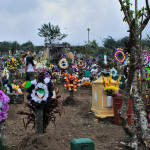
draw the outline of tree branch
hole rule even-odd
[[[141,27],[139,29],[137,34],[140,35],[140,34],[144,29],[148,23],[150,18],[150,14],[148,14],[148,15],[143,21],[143,23],[141,23]]]
[[[131,22],[128,14],[126,9],[125,8],[123,4],[123,1],[121,0],[119,0],[120,4],[125,16],[127,22],[130,27],[131,23]]]
[[[148,0],[145,0],[146,6],[148,13],[149,14],[150,14],[150,10]]]
[[[138,17],[137,13],[138,9],[137,6],[138,8],[137,4],[138,6],[137,1],[138,0],[135,0],[135,20],[137,24],[138,20]]]
[[[130,18],[131,18],[130,7],[129,1],[128,0],[126,1],[127,7],[127,13],[129,17]]]

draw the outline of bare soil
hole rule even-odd
[[[77,92],[74,92],[74,97],[69,99],[69,91],[62,86],[58,86],[62,99],[59,100],[64,104],[63,106],[64,110],[61,117],[57,116],[56,123],[56,129],[53,123],[49,124],[48,128],[46,133],[40,134],[36,134],[34,130],[30,124],[26,131],[23,124],[24,116],[16,114],[17,111],[23,110],[27,109],[24,104],[11,104],[10,109],[8,113],[8,117],[6,120],[6,144],[9,146],[10,150],[70,150],[70,140],[78,138],[89,138],[93,140],[95,144],[95,150],[121,150],[125,149],[119,143],[126,140],[126,136],[122,128],[123,127],[118,126],[113,123],[113,118],[99,119],[98,118],[98,122],[94,120],[97,119],[91,110],[92,91],[91,88],[80,87]],[[25,102],[26,100],[26,92],[25,95]]]

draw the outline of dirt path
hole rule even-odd
[[[69,95],[69,91],[64,89],[65,88],[61,86],[57,86],[59,87],[61,96],[65,99],[59,101],[65,102],[64,105],[64,112],[61,117],[61,119],[58,115],[56,122],[56,127],[51,123],[47,129],[47,133],[39,135],[36,135],[34,129],[32,131],[32,125],[25,131],[23,124],[23,116],[15,114],[20,110],[25,110],[24,104],[18,105],[11,105],[8,114],[8,118],[6,121],[6,142],[8,146],[9,146],[11,150],[70,150],[70,140],[77,138],[84,138],[84,137],[92,139],[95,143],[95,150],[119,150],[123,149],[120,144],[120,141],[124,141],[126,138],[123,129],[119,126],[114,125],[112,121],[108,120],[104,120],[100,119],[98,123],[93,120],[97,119],[91,111],[91,104],[92,94],[90,88],[80,88],[74,95],[74,101],[66,101],[66,99]]]

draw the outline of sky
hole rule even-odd
[[[62,42],[67,42],[73,45],[81,45],[85,44],[88,40],[88,33],[87,29],[90,29],[89,33],[89,37],[90,41],[96,40],[99,46],[103,45],[102,41],[109,36],[111,36],[116,40],[125,37],[123,36],[128,36],[128,26],[126,22],[123,22],[123,16],[124,18],[123,12],[120,11],[120,5],[119,0],[1,0],[0,9],[0,41],[17,41],[21,44],[31,40],[35,46],[44,45],[44,38],[39,36],[38,35],[38,28],[41,28],[41,25],[45,23],[48,24],[49,22],[53,25],[58,25],[62,33],[69,34]],[[149,34],[150,30],[150,22],[143,32],[142,37],[146,39],[146,34]],[[143,6],[145,2],[144,0],[138,0],[139,6]]]

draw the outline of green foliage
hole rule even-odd
[[[114,39],[110,36],[107,37],[109,38],[104,38],[103,43],[103,44],[105,48],[109,48],[110,49],[114,51],[112,52],[114,52],[117,46],[117,43],[115,39]]]
[[[3,144],[1,137],[0,140],[0,150],[9,150],[8,146],[4,145]]]
[[[22,44],[21,46],[22,50],[27,51],[32,51],[33,53],[34,49],[34,44],[30,41],[27,42]]]
[[[110,58],[107,57],[107,64],[104,64],[104,58],[100,58],[98,62],[98,65],[103,69],[111,69],[113,67],[113,63]]]
[[[68,35],[66,34],[61,34],[60,29],[58,25],[55,26],[50,23],[47,24],[43,23],[45,24],[40,27],[42,28],[38,28],[39,32],[38,31],[38,35],[45,38],[45,43],[50,43],[48,44],[57,43],[59,41],[60,41],[66,37]]]

